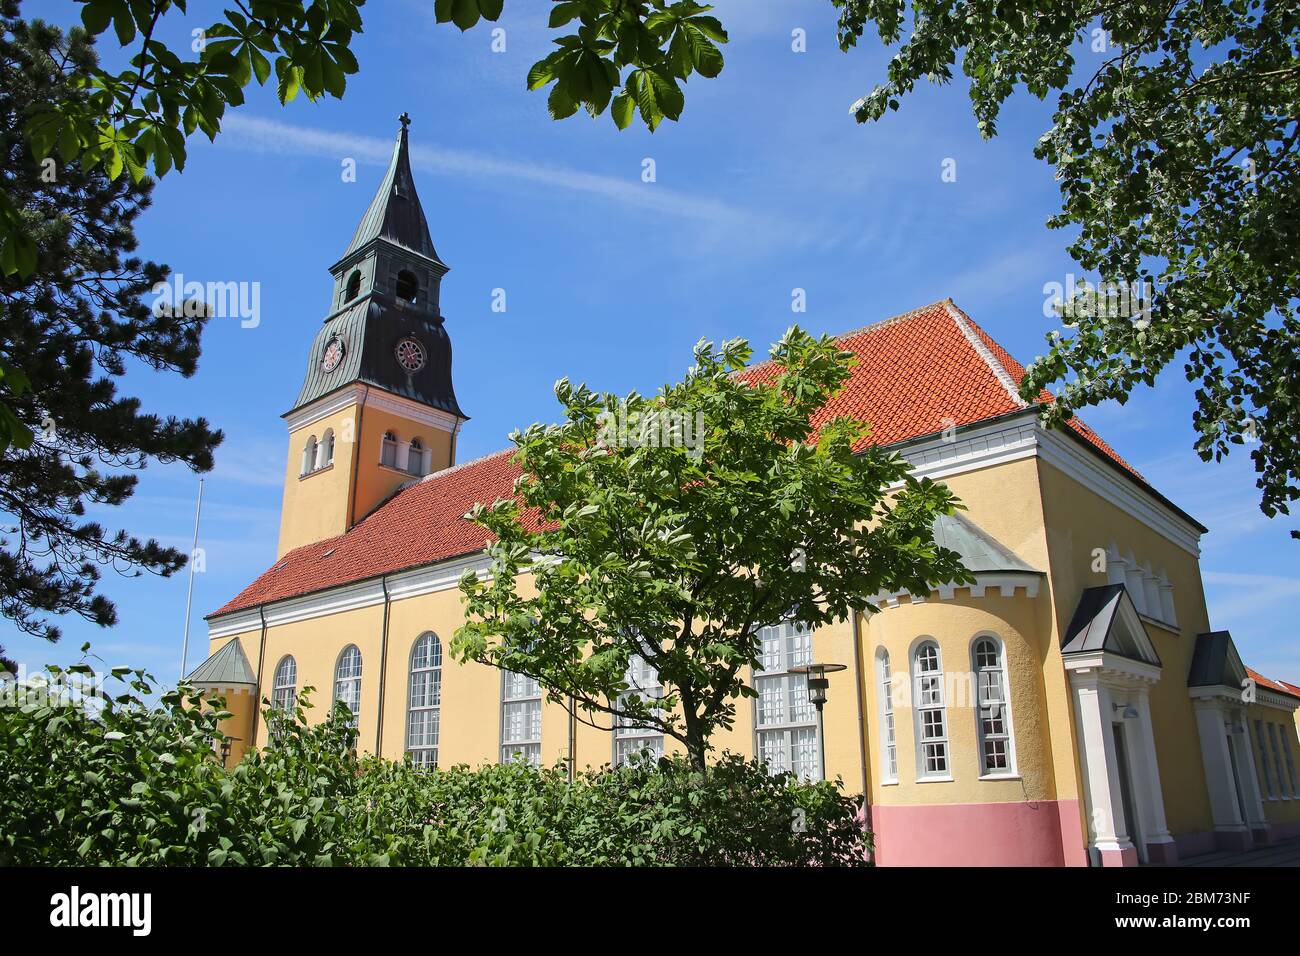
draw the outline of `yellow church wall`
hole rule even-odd
[[[347,504],[352,472],[352,438],[355,434],[357,409],[355,405],[289,432],[278,557],[301,545],[342,534],[347,528]],[[333,430],[335,442],[333,464],[321,470],[301,475],[303,450],[310,436],[315,436],[318,442],[329,428]]]
[[[377,722],[377,683],[371,675],[377,674],[382,630],[382,604],[340,612],[323,619],[311,619],[267,627],[261,696],[270,699],[273,691],[275,671],[286,654],[294,657],[297,670],[296,690],[300,696],[306,687],[314,688],[307,717],[309,723],[316,723],[324,719],[333,705],[335,672],[340,654],[350,644],[356,645],[362,657],[363,671],[358,728],[358,747],[364,751],[373,751]],[[258,721],[257,746],[265,746],[268,734],[265,721]]]
[[[1044,496],[1053,492],[1041,485],[1037,459],[1025,458],[945,477],[944,481],[967,509],[965,515],[1034,569],[1044,573],[1038,596],[1029,606],[1029,619],[1018,623],[1018,629],[1028,646],[1036,649],[1037,661],[1009,674],[1011,682],[1023,682],[1022,691],[1037,685],[1045,744],[1043,754],[1044,775],[1052,781],[1056,800],[1082,800],[1070,694],[1059,650],[1059,634],[1053,594],[1061,585],[1053,579]]]
[[[1162,663],[1162,678],[1149,691],[1151,718],[1169,831],[1175,835],[1209,831],[1212,822],[1198,733],[1186,682],[1196,635],[1210,629],[1198,561],[1196,557],[1052,465],[1038,459],[1049,545],[1055,610],[1061,628],[1068,626],[1082,589],[1107,584],[1106,570],[1094,570],[1094,563],[1113,541],[1123,553],[1132,552],[1140,562],[1149,562],[1157,572],[1163,570],[1172,586],[1178,629],[1143,618],[1147,632]],[[1053,634],[1052,645],[1059,649],[1060,633]]]
[[[415,479],[411,474],[381,465],[382,439],[385,431],[392,431],[400,443],[419,437],[425,448],[431,449],[431,471],[443,470],[452,464],[452,436],[450,432],[431,425],[413,422],[408,418],[368,403],[360,416],[359,432],[361,440],[358,463],[353,522],[360,521],[402,485]]]
[[[381,464],[382,436],[391,430],[403,443],[417,437],[430,452],[431,471],[439,471],[451,465],[453,437],[449,431],[409,419],[372,404],[362,407],[355,404],[296,429],[289,434],[278,557],[299,546],[341,534],[348,529],[349,514],[355,524],[404,484],[416,479],[411,474]],[[302,449],[311,435],[319,441],[328,429],[333,429],[335,440],[333,465],[301,476]],[[360,448],[353,442],[359,433]]]
[[[1245,708],[1245,718],[1266,819],[1270,824],[1288,826],[1287,835],[1295,835],[1294,830],[1300,829],[1300,792],[1295,788],[1300,782],[1300,740],[1296,732],[1293,712],[1256,701]],[[1272,743],[1274,736],[1277,741],[1276,759]],[[1266,758],[1261,755],[1261,746],[1267,749]],[[1269,731],[1270,724],[1274,729],[1271,737]],[[1287,759],[1289,743],[1290,767]],[[1265,758],[1268,766],[1267,774],[1264,763]]]
[[[254,690],[242,688],[214,688],[210,693],[205,695],[206,699],[213,700],[218,697],[224,700],[224,709],[232,715],[221,723],[221,732],[231,740],[230,750],[227,756],[226,766],[233,768],[250,748],[254,716],[259,706],[259,698]]]
[[[383,756],[400,760],[405,750],[410,656],[415,641],[427,631],[434,631],[442,645],[443,654],[438,765],[445,768],[464,763],[473,767],[496,762],[499,754],[502,675],[498,669],[473,662],[457,663],[450,654],[451,641],[464,619],[459,590],[454,588],[391,602],[389,628],[389,648]],[[542,741],[544,763],[549,763],[556,735],[544,701]]]
[[[975,804],[1058,799],[1050,750],[1040,670],[1036,601],[1019,588],[1014,596],[1003,597],[990,589],[983,598],[971,598],[969,588],[958,588],[952,600],[933,597],[920,604],[904,602],[869,618],[864,648],[868,670],[868,715],[872,802],[885,805],[932,804]],[[1016,772],[1007,778],[981,777],[971,649],[976,636],[995,635],[1004,646]],[[945,679],[951,780],[921,780],[918,774],[910,660],[913,648],[925,636],[938,642]],[[881,648],[889,652],[893,689],[898,782],[883,783],[886,763],[880,729],[883,704],[876,660]]]

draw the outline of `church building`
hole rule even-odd
[[[1217,850],[1246,850],[1300,833],[1299,687],[1251,672],[1207,606],[1198,558],[1203,526],[1154,488],[1084,423],[1047,431],[1017,389],[1025,369],[949,299],[846,332],[837,340],[858,359],[851,379],[826,412],[869,421],[872,441],[904,455],[916,474],[947,482],[968,510],[938,521],[936,539],[961,555],[974,584],[870,596],[881,610],[808,633],[790,625],[763,633],[761,666],[749,676],[758,696],[712,744],[809,778],[841,778],[846,792],[863,795],[880,865],[1128,865],[1175,862]],[[333,266],[330,305],[309,346],[303,385],[285,418],[288,445],[278,551],[275,563],[208,618],[211,655],[188,679],[226,700],[232,761],[268,741],[259,701],[290,708],[303,686],[317,688],[312,720],[342,699],[355,715],[361,750],[430,767],[522,760],[581,768],[620,763],[642,749],[673,752],[677,742],[632,727],[606,732],[580,723],[529,679],[448,656],[448,642],[465,618],[457,582],[467,569],[486,570],[486,532],[464,519],[473,504],[509,496],[519,471],[509,449],[458,464],[457,437],[468,419],[453,389],[451,340],[438,293],[448,268],[435,249],[412,175],[405,115],[389,165],[350,242]],[[831,675],[822,730],[796,667],[816,661],[849,665]],[[650,668],[633,666],[633,686],[653,694],[658,679]]]

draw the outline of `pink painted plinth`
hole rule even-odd
[[[874,805],[872,811],[876,843],[876,862],[882,866],[1045,866],[1086,865],[1077,800],[1049,801],[907,806]]]

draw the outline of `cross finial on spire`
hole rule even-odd
[[[408,113],[404,111],[399,117],[399,122],[401,125],[402,131],[405,132],[410,124],[411,119]]]

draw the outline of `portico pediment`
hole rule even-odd
[[[1146,667],[1138,670],[1155,668],[1157,675],[1162,664],[1153,644],[1124,585],[1111,584],[1085,589],[1062,641],[1061,654],[1067,661],[1100,657],[1123,659]]]

